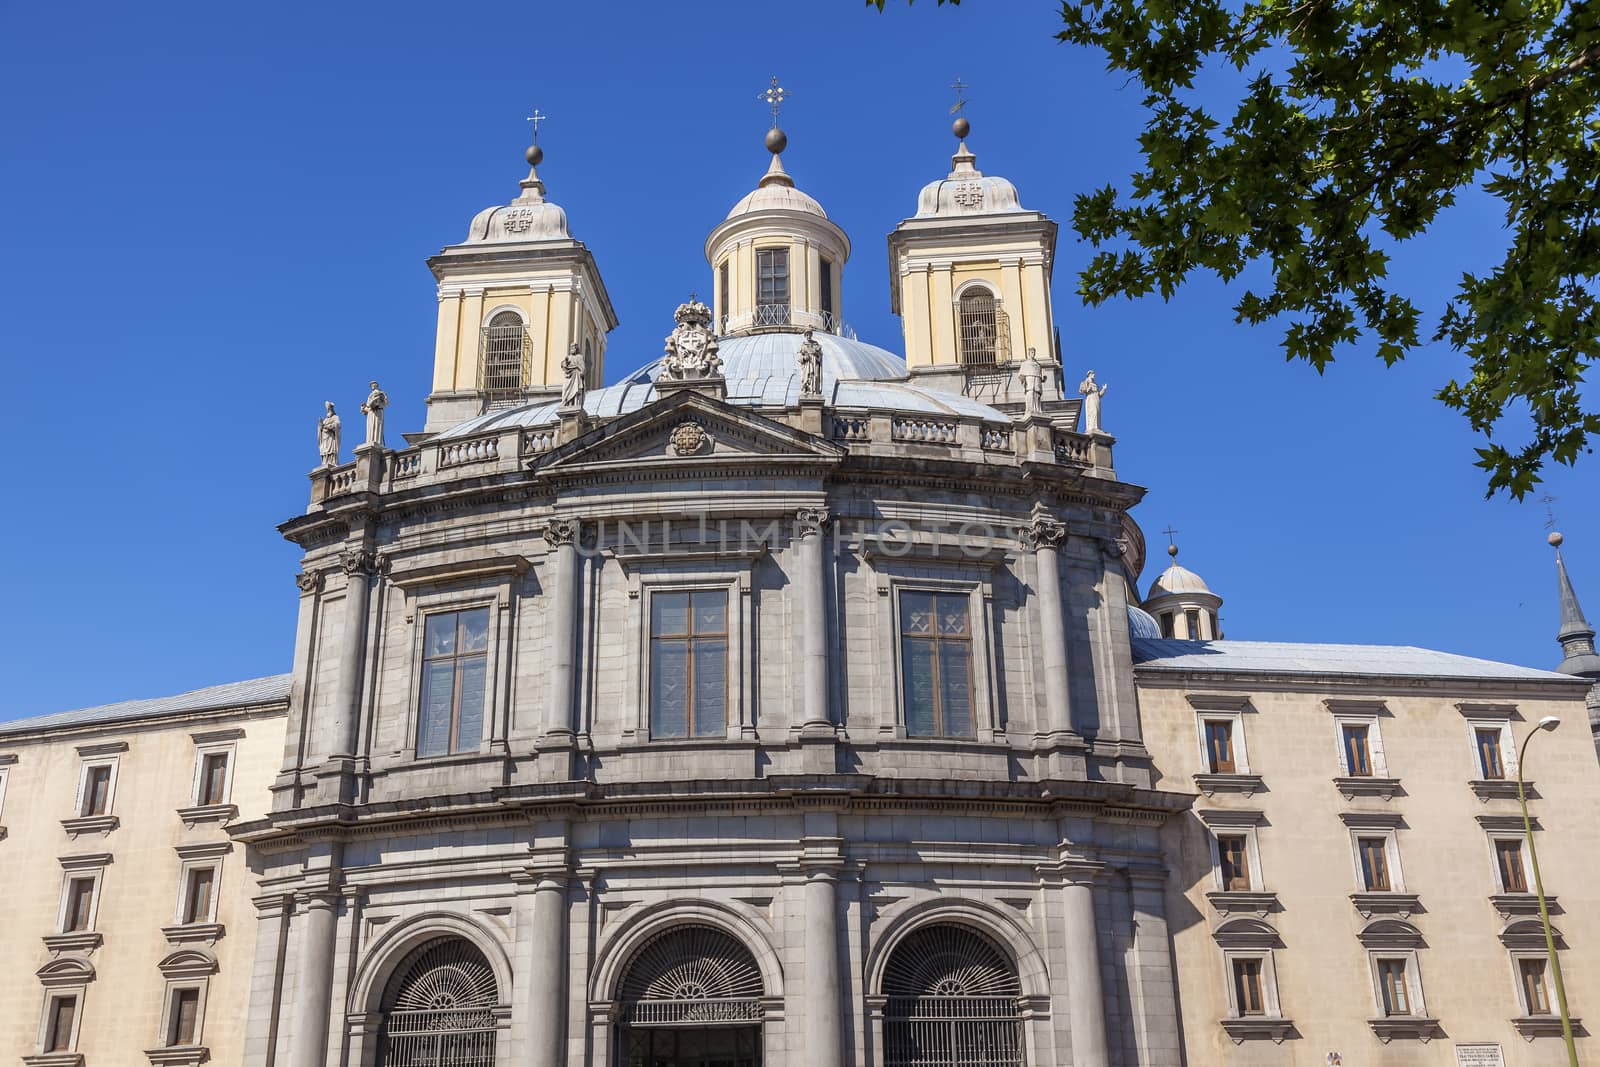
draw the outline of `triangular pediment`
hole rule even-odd
[[[831,465],[842,459],[845,449],[758,413],[687,389],[668,396],[591,431],[540,457],[532,467],[541,474],[552,477],[623,466],[642,477],[686,468],[747,470],[751,464],[777,469]]]

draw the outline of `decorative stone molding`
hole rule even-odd
[[[491,578],[502,579],[521,576],[529,569],[529,561],[523,556],[493,556],[476,559],[393,572],[389,576],[390,582],[397,587],[406,590],[428,585]]]
[[[0,767],[8,767],[17,764],[19,760],[18,754],[13,753],[0,753]]]
[[[224,924],[213,922],[204,923],[198,922],[161,927],[162,933],[169,944],[176,945],[202,944],[212,946],[225,935],[225,928]]]
[[[1510,720],[1520,718],[1517,712],[1517,705],[1506,703],[1487,703],[1459,702],[1455,706],[1462,715],[1469,719],[1489,720],[1493,719]]]
[[[75,748],[80,757],[96,757],[121,753],[128,751],[129,746],[127,741],[112,741],[81,745]]]
[[[1420,909],[1418,894],[1393,892],[1359,892],[1350,894],[1350,898],[1357,911],[1365,920],[1375,915],[1397,915],[1405,919]]]
[[[1488,899],[1503,921],[1517,915],[1539,915],[1538,895],[1532,892],[1492,894]],[[1553,895],[1546,894],[1545,898],[1547,910],[1553,914],[1559,913],[1560,909],[1556,899]]]
[[[1200,773],[1193,776],[1196,788],[1207,797],[1220,793],[1227,794],[1232,793],[1250,797],[1259,791],[1264,791],[1263,777],[1258,774],[1242,774]]]
[[[204,731],[190,734],[191,740],[197,745],[206,745],[242,739],[247,736],[244,728],[234,727]]]
[[[581,520],[573,518],[553,517],[546,523],[543,533],[545,541],[552,546],[565,546],[573,544],[581,532]]]
[[[1521,814],[1480,814],[1474,817],[1481,827],[1487,832],[1514,833],[1522,834],[1526,828]],[[1539,831],[1543,828],[1536,817],[1530,816],[1528,824],[1535,831]]]
[[[1259,950],[1269,950],[1283,947],[1281,939],[1276,929],[1269,923],[1257,918],[1234,918],[1224,922],[1211,932],[1218,946],[1224,949]]]
[[[1244,828],[1258,826],[1265,822],[1265,813],[1257,809],[1202,809],[1196,812],[1196,816],[1209,828]]]
[[[1357,797],[1378,797],[1387,802],[1401,791],[1398,777],[1355,776],[1351,777],[1334,777],[1333,783],[1345,800],[1352,800]]]
[[[704,452],[710,441],[709,435],[699,423],[692,421],[687,421],[678,425],[671,433],[670,440],[674,454],[680,457],[692,456]]]
[[[238,807],[234,803],[190,806],[176,809],[177,814],[187,829],[193,829],[197,824],[208,823],[226,823],[237,817]]]
[[[822,534],[825,530],[830,520],[831,516],[829,509],[824,506],[814,508],[801,508],[796,513],[796,531],[798,536],[803,537]]]
[[[1220,1020],[1221,1027],[1235,1044],[1241,1044],[1245,1041],[1267,1039],[1279,1044],[1294,1033],[1294,1025],[1292,1019],[1263,1016],[1247,1016]]]
[[[97,833],[104,837],[121,824],[117,815],[97,815],[95,816],[82,816],[61,820],[61,825],[71,840],[75,840],[80,836],[93,833]]]
[[[1348,828],[1354,830],[1387,831],[1401,828],[1404,824],[1403,817],[1400,813],[1371,811],[1340,812],[1340,818]]]
[[[1542,921],[1536,918],[1523,918],[1510,922],[1498,936],[1501,942],[1508,950],[1547,953],[1547,946],[1544,939],[1544,929]],[[1567,947],[1561,931],[1552,925],[1551,935],[1558,950],[1562,950]]]
[[[348,577],[364,576],[371,577],[387,572],[389,565],[389,561],[386,555],[363,549],[347,549],[340,556],[340,567]]]
[[[1330,698],[1323,701],[1326,710],[1335,715],[1352,716],[1379,716],[1388,714],[1387,703],[1381,699],[1364,699]]]
[[[73,952],[92,953],[103,945],[103,934],[96,931],[79,931],[75,932],[45,935],[42,940],[46,948],[55,956],[59,956],[64,952]]]
[[[45,988],[58,988],[81,987],[95,980],[97,974],[92,964],[86,959],[73,957],[62,959],[53,959],[36,970],[36,976]]]
[[[21,1062],[27,1067],[81,1067],[84,1061],[81,1053],[73,1052],[55,1052],[23,1056]]]
[[[295,584],[303,594],[311,594],[320,590],[323,584],[324,577],[321,572],[298,572],[294,577]]]
[[[1476,779],[1468,782],[1469,789],[1482,801],[1486,802],[1491,799],[1518,800],[1518,787],[1515,779]],[[1537,799],[1538,795],[1531,782],[1524,780],[1523,785],[1524,794],[1530,799]]]
[[[1443,1037],[1444,1033],[1437,1018],[1416,1016],[1391,1016],[1379,1018],[1369,1019],[1369,1025],[1381,1043],[1387,1044],[1396,1038],[1415,1040],[1425,1043],[1436,1037]]]
[[[161,1067],[180,1067],[180,1065],[198,1065],[209,1061],[209,1049],[204,1046],[172,1046],[143,1050],[151,1064]]]
[[[165,978],[179,980],[193,980],[207,977],[216,974],[218,970],[218,962],[212,954],[202,950],[190,948],[172,952],[160,961],[158,968]]]
[[[232,851],[232,841],[222,841],[204,842],[176,845],[175,851],[181,860],[209,859],[228,854]]]
[[[1187,693],[1184,697],[1194,710],[1244,712],[1253,710],[1248,696],[1232,694]]]
[[[1277,908],[1277,894],[1271,891],[1214,891],[1206,893],[1206,898],[1217,911],[1223,915],[1250,914],[1265,917]]]
[[[1017,535],[1021,544],[1029,551],[1036,551],[1041,548],[1059,548],[1067,539],[1068,531],[1065,523],[1046,517],[1035,517],[1029,525],[1018,528]]]
[[[1509,1020],[1522,1038],[1531,1043],[1537,1038],[1563,1038],[1563,1030],[1560,1016],[1553,1014],[1532,1016],[1519,1016]],[[1579,1036],[1582,1031],[1581,1018],[1572,1017],[1570,1022],[1574,1035]]]
[[[90,853],[60,857],[59,862],[64,871],[98,870],[113,863],[113,857],[111,853]]]

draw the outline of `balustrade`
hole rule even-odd
[[[486,436],[461,440],[451,440],[440,444],[438,454],[438,466],[441,470],[453,467],[498,461],[499,455],[499,436]]]

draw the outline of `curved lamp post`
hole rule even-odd
[[[1562,1027],[1562,1031],[1570,1067],[1579,1067],[1560,965],[1558,958],[1540,871],[1523,778],[1525,755],[1529,743],[1539,731],[1551,732],[1560,725],[1561,719],[1556,716],[1545,716],[1538,721],[1535,728],[1526,735],[1518,751],[1517,776],[1517,789],[1545,941]]]

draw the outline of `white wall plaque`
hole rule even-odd
[[[1471,1044],[1456,1044],[1455,1049],[1457,1067],[1506,1067],[1501,1046],[1496,1043],[1473,1043]]]

